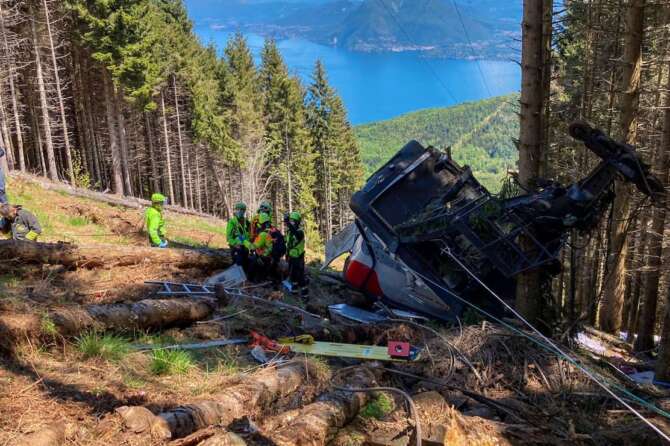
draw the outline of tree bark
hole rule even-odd
[[[103,69],[104,73],[105,102],[107,122],[111,155],[112,179],[112,188],[115,194],[119,195],[123,195],[123,179],[121,155],[119,146],[116,116],[114,106],[116,100],[114,92],[114,86],[111,77],[107,71]]]
[[[613,334],[620,330],[622,323],[622,310],[625,292],[625,260],[628,254],[627,237],[631,198],[630,186],[618,181],[615,187],[616,197],[613,204],[612,221],[610,233],[610,245],[606,278],[605,279],[603,298],[600,309],[599,326],[602,330]],[[641,50],[644,31],[644,14],[645,0],[631,0],[626,15],[626,30],[623,61],[624,67],[621,88],[622,93],[620,101],[621,117],[621,130],[622,138],[629,144],[635,144],[637,134],[639,101],[642,59]]]
[[[181,126],[181,121],[179,105],[179,99],[176,82],[176,76],[173,75],[173,88],[175,105],[177,124],[178,145],[179,149],[180,161],[181,188],[182,200],[182,205],[187,208],[189,207],[189,203],[187,191],[186,174],[186,168],[184,150]]]
[[[291,411],[269,419],[263,425],[260,432],[276,446],[325,446],[334,436],[338,429],[343,427],[354,419],[367,401],[369,394],[365,392],[348,392],[341,390],[335,390],[319,397],[317,401],[298,410]],[[349,377],[343,386],[351,388],[366,388],[374,385],[369,373],[359,370]]]
[[[165,155],[167,171],[168,195],[171,203],[174,203],[174,191],[172,175],[172,169],[170,155],[169,138],[165,105],[164,95],[162,90],[160,95],[161,99],[161,107],[163,128],[165,148]]]
[[[148,299],[130,304],[116,304],[62,307],[50,309],[47,313],[39,314],[15,313],[5,312],[0,317],[0,350],[14,352],[17,345],[28,340],[37,340],[41,337],[55,334],[42,332],[46,321],[51,323],[59,335],[67,337],[77,336],[85,332],[96,331],[100,332],[109,330],[126,332],[130,331],[160,329],[191,324],[209,317],[214,310],[212,304],[201,299],[173,298],[175,299]]]
[[[666,205],[667,199],[658,204],[653,211],[653,216],[651,228],[648,234],[649,240],[649,249],[648,264],[645,272],[646,278],[643,296],[643,303],[639,321],[638,337],[635,346],[635,351],[644,351],[651,350],[654,346],[653,337],[656,323],[657,305],[659,297],[659,284],[662,267],[661,263],[667,210]],[[670,179],[668,172],[670,168],[670,71],[665,96],[665,105],[662,143],[655,161],[654,171],[664,183],[667,189]]]
[[[546,73],[551,67],[545,66],[546,60],[545,52],[548,46],[545,40],[547,33],[545,22],[545,11],[553,2],[549,0],[524,0],[524,8],[522,30],[522,71],[521,110],[520,116],[521,126],[519,142],[519,180],[524,187],[532,188],[535,181],[540,175],[543,156],[542,144],[544,135],[543,124],[543,116],[546,94]],[[517,280],[516,305],[518,311],[532,323],[539,318],[542,298],[542,280],[539,272],[532,271],[520,275]],[[526,245],[524,240],[521,245]]]
[[[46,0],[42,0],[48,38],[50,47],[51,61],[53,66],[55,87],[58,101],[62,129],[64,141],[64,145],[66,161],[66,166],[71,184],[75,185],[75,178],[72,159],[72,152],[71,148],[66,114],[57,59],[52,30],[48,4]]]
[[[34,10],[31,10],[31,16],[30,23],[32,36],[34,47],[35,67],[39,93],[42,122],[44,137],[43,141],[46,147],[47,162],[48,174],[50,179],[54,180],[58,180],[58,173],[56,164],[51,125],[49,115],[48,103],[39,46],[39,41],[35,22],[36,18]]]
[[[160,250],[147,247],[106,245],[79,247],[73,245],[61,243],[55,244],[2,240],[0,244],[0,258],[7,259],[20,259],[23,263],[61,265],[73,268],[96,269],[108,269],[139,264],[172,265],[179,268],[201,268],[209,270],[221,269],[230,265],[230,261],[227,251],[204,251],[169,249]]]
[[[114,88],[114,110],[116,117],[120,154],[121,172],[122,170],[124,189],[124,194],[132,197],[133,193],[128,155],[128,138],[126,128],[125,118],[123,114],[122,106],[123,102],[123,94],[121,90]]]
[[[13,62],[10,61],[8,68],[8,79],[9,83],[15,129],[16,129],[17,147],[17,153],[19,165],[19,168],[22,172],[26,170],[23,136],[21,125],[17,94],[18,94],[15,84],[16,68]],[[0,33],[3,37],[3,46],[6,54],[9,58],[10,51],[4,17],[5,13],[3,11],[1,1],[0,4]]]
[[[212,396],[209,400],[201,401],[179,407],[173,410],[154,415],[149,414],[145,411],[135,411],[128,407],[116,409],[126,425],[133,424],[137,433],[148,431],[157,436],[164,439],[171,439],[183,437],[203,428],[214,425],[227,425],[234,420],[253,413],[278,399],[294,392],[301,386],[305,378],[305,368],[302,364],[292,363],[282,368],[269,368],[260,373],[249,377],[241,383]],[[145,419],[138,422],[137,412]]]

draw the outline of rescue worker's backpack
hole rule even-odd
[[[277,229],[277,228],[273,227],[269,229],[268,233],[272,239],[273,243],[271,256],[276,259],[283,257],[287,253],[287,248],[285,239],[282,233]]]

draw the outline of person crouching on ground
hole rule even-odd
[[[3,204],[0,207],[0,232],[4,234],[9,234],[13,240],[26,241],[30,241],[35,242],[43,231],[35,215],[19,206]]]
[[[163,207],[167,200],[165,196],[159,193],[154,193],[151,197],[152,206],[146,209],[146,225],[150,244],[152,247],[163,248],[168,248],[168,243],[166,239],[166,228],[165,221],[163,217]]]
[[[272,259],[273,241],[270,235],[271,221],[269,214],[263,212],[258,215],[258,232],[253,242],[248,240],[244,241],[244,246],[252,253],[249,264],[249,274],[251,282],[259,282],[273,276],[272,267],[273,264]]]
[[[289,267],[289,278],[291,285],[291,290],[294,294],[299,292],[303,296],[307,296],[308,290],[306,287],[307,283],[305,273],[305,237],[303,229],[301,227],[302,220],[300,212],[291,212],[285,222],[287,226],[286,240],[287,256]]]
[[[231,255],[234,264],[242,267],[247,274],[248,272],[249,249],[245,246],[245,242],[249,241],[250,227],[250,222],[245,216],[247,208],[245,203],[236,203],[233,217],[227,222],[226,232],[227,240],[231,251]]]

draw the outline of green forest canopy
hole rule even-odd
[[[453,107],[422,110],[388,120],[357,126],[355,129],[367,175],[371,174],[382,165],[409,141],[414,139],[426,146],[431,145],[442,150],[451,145],[454,158],[461,164],[469,165],[480,182],[492,191],[498,191],[502,180],[509,169],[516,169],[518,153],[513,141],[519,135],[519,124],[516,112],[518,95],[514,94],[458,105]]]

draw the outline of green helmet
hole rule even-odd
[[[268,213],[262,212],[259,214],[259,218],[258,220],[259,224],[264,225],[262,224],[269,223],[271,220],[270,216]]]
[[[246,204],[242,202],[237,202],[234,207],[235,211],[246,211],[247,209],[247,208]]]
[[[268,201],[262,201],[259,207],[259,213],[268,213],[268,214],[272,213],[273,208],[271,203]]]
[[[300,213],[295,211],[289,215],[289,220],[297,222],[300,222],[302,218]]]
[[[167,200],[167,198],[163,195],[159,193],[154,193],[151,197],[152,204],[153,203],[160,204],[164,204]]]

